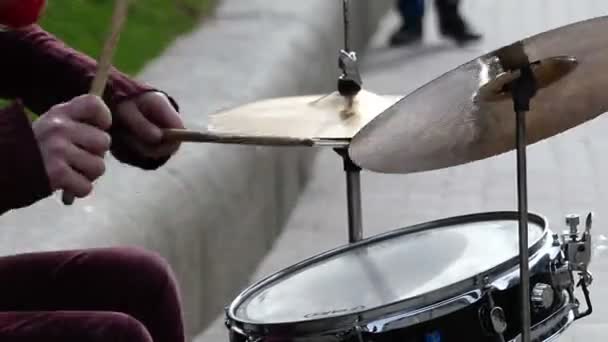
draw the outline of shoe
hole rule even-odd
[[[480,40],[483,36],[481,34],[473,32],[464,20],[460,16],[451,17],[450,20],[443,20],[440,26],[440,31],[443,36],[454,41],[461,46]]]
[[[482,35],[478,34],[467,29],[465,30],[460,30],[446,31],[442,33],[445,37],[451,39],[461,46],[478,41],[482,39]]]
[[[417,43],[421,41],[423,34],[423,30],[422,17],[418,18],[404,18],[404,23],[399,30],[392,35],[389,42],[390,46],[395,47],[409,45]]]
[[[422,40],[423,32],[423,17],[414,17],[410,18],[403,18],[403,23],[399,30],[394,33],[391,37],[389,43],[390,47],[396,47],[414,44],[419,42]]]
[[[390,47],[396,47],[410,45],[420,42],[422,39],[422,33],[407,29],[400,29],[391,36],[389,43]]]

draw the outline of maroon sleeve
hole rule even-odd
[[[18,101],[9,107],[0,110],[0,215],[10,210],[26,207],[52,194],[51,188],[38,145],[23,107]]]
[[[0,97],[20,98],[28,108],[38,114],[42,114],[54,105],[64,102],[88,92],[96,72],[96,61],[90,57],[72,49],[55,37],[38,26],[35,25],[24,30],[0,32]],[[123,101],[144,93],[158,90],[134,80],[115,68],[112,68],[103,98],[112,111]],[[117,123],[110,132],[113,137],[112,152],[120,161],[146,169],[155,169],[164,164],[168,159],[152,160],[141,157],[120,140],[122,128]],[[172,104],[178,109],[175,101],[171,99]]]

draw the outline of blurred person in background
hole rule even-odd
[[[179,145],[162,143],[162,128],[183,128],[176,102],[163,92],[135,80],[113,68],[103,98],[87,95],[96,71],[95,60],[71,48],[35,24],[45,5],[44,0],[0,0],[0,97],[13,99],[14,103],[0,110],[0,215],[8,211],[27,207],[51,195],[54,191],[65,190],[80,198],[90,195],[95,180],[105,173],[105,153],[110,152],[121,162],[146,170],[153,170],[163,166],[177,150]],[[0,341],[46,342],[50,341],[75,342],[185,342],[184,329],[177,283],[168,263],[159,255],[142,249],[128,247],[32,253],[0,257]],[[41,116],[32,123],[27,116],[26,107]]]
[[[397,7],[402,20],[402,25],[390,38],[389,44],[394,47],[408,45],[420,42],[423,37],[423,21],[425,13],[425,0],[397,0]],[[468,24],[462,16],[459,9],[460,0],[435,0],[435,3],[439,20],[439,25],[440,33],[444,36],[455,41],[457,44],[462,45],[476,41],[481,39],[481,35],[472,31]]]

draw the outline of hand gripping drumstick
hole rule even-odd
[[[97,72],[93,81],[89,94],[102,97],[105,89],[109,73],[111,66],[112,58],[128,13],[129,3],[130,0],[116,0],[114,12],[112,17],[111,28],[111,32],[105,42],[103,50],[98,63]],[[72,205],[75,199],[74,195],[64,192],[62,198],[63,203],[66,205]]]

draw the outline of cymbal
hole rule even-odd
[[[352,101],[336,92],[326,95],[316,95],[280,98],[264,100],[210,115],[208,127],[208,132],[218,137],[217,141],[221,141],[221,137],[237,137],[239,142],[246,143],[248,139],[255,143],[261,139],[267,142],[303,141],[308,143],[317,139],[351,139],[364,126],[377,116],[399,100],[400,96],[380,96],[363,89],[359,94],[352,98]]]
[[[382,173],[412,173],[450,167],[491,157],[516,149],[516,128],[514,106],[506,86],[517,77],[518,71],[509,71],[499,53],[510,47],[506,47],[482,56],[458,67],[413,92],[379,115],[355,135],[349,147],[349,153],[354,162],[364,169]],[[608,17],[601,17],[569,25],[533,36],[516,43],[526,55],[538,80],[540,88],[531,102],[531,109],[526,115],[528,145],[558,134],[590,120],[608,111],[608,75]]]

